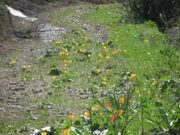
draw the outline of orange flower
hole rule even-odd
[[[114,113],[111,117],[112,122],[115,122],[117,118],[115,114]]]
[[[124,97],[120,97],[119,102],[122,106],[123,105],[125,101],[125,98]]]
[[[98,103],[97,105],[93,106],[91,110],[94,112],[99,110],[100,109],[100,105]]]
[[[112,104],[110,102],[108,105],[109,110],[110,109],[112,109]]]

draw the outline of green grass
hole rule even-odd
[[[179,76],[180,62],[180,50],[169,44],[167,36],[159,31],[156,25],[152,22],[146,22],[143,24],[131,24],[130,22],[122,23],[125,12],[121,7],[121,5],[115,4],[111,4],[107,5],[101,5],[90,8],[85,12],[82,12],[81,19],[86,22],[110,27],[108,33],[110,37],[108,42],[104,43],[99,43],[89,40],[90,38],[87,33],[81,30],[78,25],[70,32],[66,34],[64,40],[60,40],[54,41],[48,53],[34,64],[33,67],[39,68],[43,69],[42,78],[48,78],[52,83],[50,88],[45,92],[49,93],[45,95],[44,99],[37,99],[37,104],[43,105],[43,109],[38,109],[33,113],[40,115],[41,120],[35,121],[24,121],[30,124],[27,126],[39,128],[47,125],[45,122],[48,116],[49,123],[56,127],[60,126],[56,124],[60,121],[57,116],[49,115],[49,103],[52,107],[56,107],[66,111],[79,108],[78,113],[84,107],[88,108],[96,100],[92,99],[87,99],[81,100],[79,99],[73,100],[73,97],[66,95],[68,94],[63,92],[71,88],[76,94],[76,90],[80,89],[84,90],[83,92],[89,91],[94,93],[96,95],[100,91],[106,92],[122,88],[120,82],[125,83],[128,79],[130,74],[132,73],[137,75],[137,80],[132,83],[135,90],[132,101],[135,105],[139,105],[142,99],[144,101],[145,117],[151,116],[157,121],[161,122],[162,127],[166,127],[162,117],[160,119],[160,113],[150,114],[148,112],[154,109],[157,111],[155,103],[159,103],[159,95],[162,97],[161,101],[166,112],[172,101],[173,102],[177,95],[175,95],[168,89],[172,89],[176,92],[178,88],[175,83],[173,87],[166,83],[170,80],[178,80]],[[134,120],[128,126],[128,134],[138,134],[140,131],[141,119],[141,114],[139,111]],[[68,16],[76,17],[77,14],[73,12],[73,9],[68,9],[63,12],[52,14],[53,23],[61,21],[60,18]],[[146,134],[150,134],[151,130],[157,127],[154,123],[150,123],[147,119],[144,121]],[[22,72],[22,78],[26,77],[31,78],[34,76],[33,71]],[[54,68],[58,69],[61,75],[55,76],[49,74]],[[67,23],[64,25],[71,25],[66,19],[56,25]],[[153,79],[158,81],[157,86],[152,86]],[[137,92],[141,90],[142,98],[138,96]],[[77,8],[80,10],[84,10],[87,8]],[[168,99],[170,94],[173,99]],[[168,87],[163,89],[164,84]],[[152,95],[148,95],[148,92],[153,93]],[[135,112],[129,112],[132,114]]]
[[[104,25],[111,25],[115,23],[118,23],[122,18],[123,10],[119,8],[122,8],[122,5],[116,4],[109,4],[107,5],[100,5],[95,7],[91,10],[83,15],[83,19],[87,21],[93,22]]]
[[[142,25],[125,24],[120,26],[116,28],[111,30],[111,36],[113,40],[116,44],[122,51],[122,52],[121,56],[125,59],[125,63],[123,67],[128,70],[136,73],[142,77],[142,76],[146,76],[153,77],[153,75],[157,75],[159,73],[164,70],[167,70],[167,75],[175,75],[179,68],[179,63],[178,65],[179,57],[179,50],[168,45],[168,43],[166,40],[166,35],[160,33],[156,27],[150,28],[146,25],[140,24]],[[170,56],[167,56],[166,53],[170,53]]]

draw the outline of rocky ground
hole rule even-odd
[[[49,88],[51,84],[51,78],[46,78],[42,79],[41,75],[44,69],[38,68],[34,69],[36,70],[37,78],[32,78],[32,80],[26,80],[26,78],[22,78],[22,71],[25,66],[29,67],[37,60],[45,55],[53,40],[57,38],[60,39],[67,33],[71,33],[72,29],[70,26],[64,27],[58,27],[52,24],[50,18],[50,13],[62,10],[63,11],[71,8],[77,12],[77,17],[69,17],[65,16],[66,22],[70,22],[72,27],[80,27],[84,31],[88,33],[92,40],[99,42],[108,41],[108,36],[105,31],[109,28],[93,24],[89,24],[80,19],[79,15],[82,13],[81,8],[74,6],[71,4],[64,6],[61,4],[51,4],[47,6],[47,9],[38,14],[36,14],[37,11],[29,13],[31,16],[39,18],[34,22],[30,22],[21,18],[11,16],[12,20],[11,21],[13,29],[13,35],[11,39],[5,40],[1,44],[0,57],[1,55],[0,66],[0,118],[3,121],[8,121],[11,123],[16,123],[20,122],[23,118],[22,113],[28,112],[32,112],[38,108],[38,105],[34,103],[38,98],[43,98]],[[92,94],[81,90],[67,89],[69,90],[64,91],[65,96],[67,96],[72,100],[83,100],[84,98],[88,98],[92,96]],[[57,114],[65,114],[65,111],[61,111],[57,108],[52,111],[52,113]],[[24,12],[28,14],[28,12]],[[77,106],[78,108],[82,109]]]

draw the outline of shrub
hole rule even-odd
[[[57,68],[56,67],[52,67],[49,72],[50,76],[51,75],[57,76],[60,75],[61,71]]]
[[[135,21],[139,21],[142,22],[146,20],[150,20],[155,21],[160,28],[170,27],[176,24],[180,16],[180,11],[179,7],[180,5],[180,1],[178,0],[127,0],[125,4],[127,4],[126,6],[130,7],[130,14],[133,16],[131,16]]]

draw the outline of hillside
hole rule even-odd
[[[160,32],[156,24],[152,21],[136,24],[127,18],[128,13],[125,7],[119,3],[103,4],[96,4],[80,1],[59,1],[55,2],[43,1],[42,5],[39,5],[39,1],[31,0],[27,0],[28,3],[7,0],[7,4],[27,16],[26,18],[13,16],[9,17],[9,13],[4,9],[0,9],[0,28],[5,30],[0,32],[5,37],[9,36],[8,32],[12,27],[15,33],[11,38],[7,38],[6,41],[1,43],[0,64],[0,135],[12,134],[16,135],[66,135],[83,134],[88,135],[92,134],[96,135],[100,134],[113,135],[120,134],[124,135],[149,134],[163,134],[178,135],[179,131],[179,94],[180,75],[179,71],[180,67],[180,51],[178,46],[169,42],[168,37],[165,33]],[[38,20],[29,20],[34,17]]]

